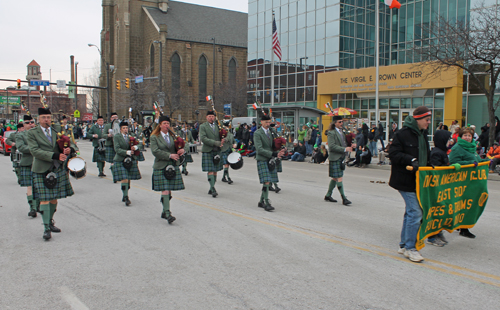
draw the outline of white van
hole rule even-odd
[[[251,127],[252,126],[252,122],[256,121],[256,117],[236,117],[232,119],[232,128],[236,128],[238,125],[239,122],[241,124],[239,125],[243,125],[245,123]]]

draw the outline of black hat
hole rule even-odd
[[[22,128],[24,127],[23,123],[19,123],[17,126],[18,130],[20,128]]]
[[[120,127],[127,126],[128,128],[128,122],[127,121],[123,121],[121,122],[120,123]]]
[[[62,117],[62,119],[66,119],[67,118],[64,114]]]
[[[413,112],[413,118],[416,119],[420,119],[424,118],[428,116],[431,116],[432,112],[427,107],[423,106],[418,106]]]
[[[208,116],[209,115],[215,115],[214,111],[212,110],[208,110],[206,115]]]
[[[38,115],[44,115],[51,114],[51,110],[50,112],[49,108],[38,108]]]
[[[333,116],[332,120],[335,122],[339,120],[342,120],[343,119],[342,116],[336,115],[334,116]]]
[[[29,115],[24,115],[23,118],[24,121],[30,120],[34,119]]]
[[[271,120],[271,117],[267,114],[261,116],[261,120]]]
[[[499,146],[499,142],[496,141],[492,144]]]
[[[103,117],[104,116],[100,115],[96,118],[99,119],[103,119]]]
[[[117,113],[116,112],[112,112],[111,115],[112,116],[117,115]]]
[[[167,122],[171,123],[171,121],[169,117],[167,116],[161,116],[159,119],[159,124],[160,124],[164,121],[169,121]]]

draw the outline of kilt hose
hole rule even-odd
[[[202,171],[207,172],[215,172],[220,171],[223,169],[223,165],[222,156],[220,152],[210,151],[212,152],[203,152],[202,155]],[[218,165],[215,165],[213,161],[213,157],[218,154],[222,157]]]
[[[181,173],[180,172],[179,166],[175,166],[176,175],[173,180],[167,180],[164,174],[164,169],[154,169],[152,177],[152,189],[155,191],[172,191],[183,190],[185,189]]]
[[[57,182],[56,186],[52,189],[48,189],[44,183],[44,179],[47,173],[32,173],[33,177],[33,198],[42,201],[48,201],[65,198],[73,195],[74,193],[69,178],[68,170],[66,169],[64,163],[60,167],[52,171],[56,174],[57,178]]]
[[[102,154],[98,152],[97,147],[94,147],[93,155],[92,160],[92,162],[105,162],[106,160],[106,151],[103,153]]]
[[[19,169],[20,169],[19,178],[18,180],[21,187],[26,187],[33,186],[33,178],[32,171],[32,167],[31,165],[29,166],[20,166]]]
[[[343,177],[343,170],[341,170],[342,159],[340,159],[336,161],[330,161],[329,164],[329,176],[332,178],[338,178]]]
[[[112,146],[105,146],[105,156],[106,162],[113,163],[114,161],[114,157],[116,153],[115,154],[114,147]]]
[[[141,153],[137,156],[136,155],[137,161],[145,161],[145,156],[144,158],[143,152],[139,152]]]
[[[221,156],[223,164],[223,165],[227,165],[229,164],[227,160],[228,157],[230,153],[232,153],[231,149],[229,149],[223,152],[221,152]]]
[[[269,171],[268,165],[268,161],[257,161],[257,167],[259,176],[259,180],[261,184],[268,183],[266,182],[278,183],[279,181],[276,167],[273,171]]]
[[[191,154],[186,154],[185,157],[185,162],[188,163],[192,163],[194,162]]]
[[[139,170],[137,160],[133,160],[132,163],[132,167],[128,170],[123,166],[123,162],[119,162],[115,161],[113,167],[112,166],[113,181],[116,182],[121,181],[126,179],[129,180],[138,180],[142,178]]]
[[[283,171],[282,168],[282,160],[279,160],[276,166],[276,171],[279,173]]]

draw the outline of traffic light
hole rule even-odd
[[[126,78],[125,80],[125,84],[126,88],[128,88],[129,90],[130,86],[130,78]]]
[[[116,89],[119,90],[121,89],[121,81],[120,80],[116,80]]]
[[[21,87],[21,79],[17,79],[17,89],[20,89]]]

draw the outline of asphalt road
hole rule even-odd
[[[387,185],[389,170],[348,168],[344,182],[347,196],[354,203],[350,207],[322,201],[329,182],[327,166],[306,163],[284,162],[284,172],[280,174],[280,194],[270,193],[275,212],[269,213],[257,207],[261,188],[254,159],[245,158],[242,170],[230,171],[234,184],[216,183],[218,198],[207,195],[209,185],[201,167],[201,154],[193,155],[195,163],[189,165],[189,175],[184,177],[186,190],[174,193],[170,208],[177,219],[171,226],[161,218],[160,194],[151,190],[152,154],[147,152],[145,162],[140,163],[143,180],[133,182],[129,195],[133,205],[125,207],[119,185],[112,182],[111,173],[106,166],[107,179],[98,178],[96,165],[91,162],[91,143],[83,141],[79,143],[82,157],[87,160],[87,176],[79,180],[71,179],[76,195],[60,201],[55,219],[62,232],[44,242],[41,217],[30,219],[24,189],[18,186],[8,157],[0,157],[0,309],[497,309],[500,302],[500,206],[500,181],[489,180],[489,202],[479,222],[472,230],[478,237],[473,240],[444,232],[450,244],[442,248],[427,245],[421,252],[426,261],[417,265],[397,253],[404,208],[403,199]],[[336,190],[333,197],[340,198]]]

